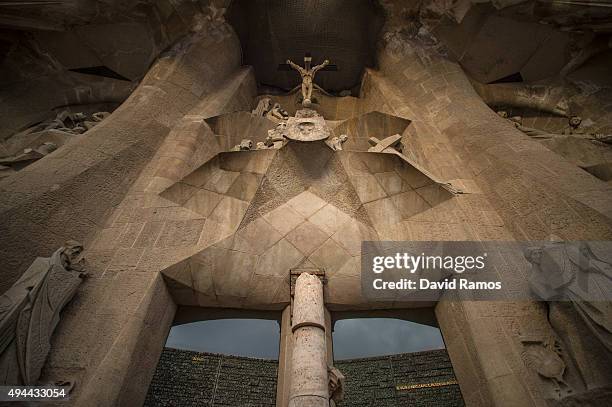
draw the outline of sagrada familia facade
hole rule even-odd
[[[439,326],[465,406],[604,406],[612,400],[612,302],[583,300],[578,293],[567,301],[375,301],[363,295],[361,273],[364,241],[612,241],[612,9],[606,1],[576,0],[302,0],[82,0],[71,2],[0,2],[0,282],[0,384],[4,386],[60,386],[70,392],[70,400],[46,402],[64,406],[142,406],[171,326],[206,319],[221,309],[236,315],[277,312],[281,334],[275,401],[277,407],[343,406],[345,373],[335,366],[331,336],[335,314],[351,312],[366,316],[386,314]],[[593,245],[588,268],[604,291],[612,287],[612,254]],[[510,257],[496,271],[505,281],[524,281]],[[566,286],[575,277],[570,272],[558,286]]]

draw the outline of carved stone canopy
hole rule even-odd
[[[319,115],[314,111],[307,109],[303,109],[294,117],[290,117],[287,122],[284,135],[291,140],[306,142],[324,140],[331,136],[332,132],[327,125],[323,117]]]

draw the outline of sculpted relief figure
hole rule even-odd
[[[573,394],[573,390],[563,377],[565,373],[566,366],[562,358],[562,352],[558,343],[554,337],[532,336],[521,336],[521,342],[523,345],[523,351],[521,355],[526,365],[544,379],[540,386],[540,390],[547,399],[561,399]]]
[[[281,107],[279,103],[274,103],[273,107],[265,114],[265,117],[277,123],[279,123],[287,120],[289,116],[288,112]]]
[[[572,136],[581,138],[606,144],[612,144],[612,135],[599,133],[585,133],[583,128],[581,128],[582,118],[578,116],[572,116],[568,118],[568,125],[561,134],[553,133],[523,125],[521,116],[508,117],[507,111],[498,111],[497,114],[501,117],[506,119],[511,123],[519,130],[531,138],[540,139],[549,139],[566,136]]]
[[[72,138],[88,131],[111,114],[107,112],[98,112],[88,115],[79,112],[73,113],[65,110],[58,113],[54,119],[45,121],[13,135],[7,139],[0,141],[0,178],[9,176],[56,150],[61,147]]]
[[[302,81],[301,87],[302,95],[302,104],[305,108],[311,106],[312,102],[312,94],[314,83],[313,83],[316,72],[330,64],[330,60],[325,60],[322,64],[311,67],[312,58],[308,55],[304,57],[304,68],[289,60],[285,62],[300,74]]]
[[[528,136],[532,138],[541,139],[549,139],[555,137],[555,134],[550,133],[545,131],[529,127],[523,126],[521,116],[515,116],[509,117],[507,111],[497,111],[497,114],[501,117],[507,120],[512,124],[519,130]]]
[[[242,139],[240,143],[240,144],[235,145],[231,150],[232,151],[247,151],[252,149],[253,148],[253,144],[252,140],[248,139]]]
[[[579,116],[571,116],[568,121],[568,125],[563,132],[565,134],[571,135],[576,134],[582,134],[584,133],[582,128],[580,127],[582,123],[582,118]]]
[[[92,128],[111,114],[107,112],[97,112],[90,115],[80,112],[72,113],[68,111],[63,111],[58,113],[54,119],[49,121],[44,122],[30,129],[29,130],[34,132],[53,129],[76,135],[81,134]]]
[[[330,407],[336,407],[338,403],[344,399],[344,395],[345,377],[340,370],[333,366],[328,366],[329,388]]]
[[[270,98],[264,98],[260,100],[259,101],[256,107],[251,113],[253,115],[259,117],[263,117],[269,112],[272,107],[272,102]]]
[[[273,103],[270,98],[262,98],[258,103],[255,109],[250,113],[253,115],[259,117],[265,117],[277,123],[280,123],[287,120],[289,116],[288,112],[283,109],[279,103]]]
[[[578,390],[585,391],[604,386],[612,381],[612,373],[609,368],[612,364],[612,303],[610,299],[612,292],[612,251],[610,242],[559,242],[525,249],[524,256],[531,264],[531,273],[529,282],[531,290],[539,299],[547,303],[549,324],[560,341],[565,363],[576,371],[579,378]]]
[[[330,139],[325,140],[326,144],[333,150],[336,151],[340,151],[344,148],[342,148],[342,144],[348,140],[348,136],[346,134],[342,134],[339,136],[335,136]]]
[[[281,148],[284,144],[286,140],[285,136],[287,129],[287,122],[280,122],[274,129],[268,130],[268,135],[263,143],[264,143],[265,148]]]
[[[60,319],[60,312],[75,294],[84,276],[82,253],[83,247],[79,242],[68,241],[65,246],[60,248],[49,258],[37,258],[18,281],[4,294],[0,297],[0,385],[35,385],[38,379],[50,348],[50,339]]]

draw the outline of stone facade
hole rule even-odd
[[[54,109],[83,104],[112,103],[112,114],[86,133],[21,170],[0,180],[0,293],[9,289],[37,257],[47,257],[66,240],[83,241],[89,276],[63,311],[38,383],[78,380],[68,404],[79,406],[141,406],[178,306],[283,311],[277,406],[286,407],[292,347],[290,269],[324,269],[323,297],[327,321],[330,312],[394,308],[408,314],[425,305],[401,302],[374,303],[361,297],[359,267],[362,240],[502,240],[612,240],[612,198],[610,145],[563,138],[545,143],[532,139],[490,108],[503,105],[511,114],[530,115],[525,125],[555,132],[566,118],[581,115],[583,131],[611,134],[612,84],[610,80],[610,8],[594,4],[586,14],[575,0],[561,10],[536,0],[455,1],[437,0],[378,0],[386,15],[382,30],[367,30],[375,14],[346,0],[326,0],[321,7],[305,7],[302,1],[127,1],[92,0],[84,2],[36,2],[35,7],[3,7],[0,11],[0,101],[0,136],[1,140],[55,116]],[[568,309],[550,313],[546,302],[462,302],[432,304],[467,405],[544,407],[564,397],[546,390],[554,380],[571,383],[574,398],[597,404],[603,387],[612,387],[612,352],[591,346],[594,336],[579,326]],[[348,136],[341,152],[322,142],[268,141],[281,124],[249,113],[267,96],[293,116],[299,113],[298,94],[269,87],[295,77],[278,74],[278,63],[309,50],[330,54],[313,56],[339,65],[339,72],[324,72],[315,80],[338,96],[314,90],[313,106],[335,137]],[[545,376],[526,361],[525,337],[551,337],[564,358],[563,378]],[[368,152],[369,140],[401,136],[402,154]],[[291,37],[278,30],[270,42],[270,22],[260,24],[255,15],[280,16]],[[246,137],[257,143],[280,144],[277,149],[227,151]],[[509,259],[495,272],[519,284],[525,281]],[[256,13],[235,13],[234,28],[224,20],[225,9],[263,5]],[[377,46],[357,61],[346,49],[358,50],[360,35]],[[105,68],[126,79],[87,76],[82,68]],[[254,61],[255,69],[245,65],[245,49],[274,58]],[[332,362],[331,330],[326,320],[327,362]],[[247,41],[239,29],[255,25],[259,31]],[[589,380],[581,379],[577,365],[589,365]],[[562,340],[554,325],[582,342]],[[360,83],[338,81],[352,71]]]
[[[275,398],[277,374],[277,361],[188,351],[169,348],[164,348],[143,407],[232,407],[236,406],[275,407]]]
[[[346,376],[345,400],[339,405],[345,407],[364,407],[368,406],[385,407],[408,406],[431,407],[459,407],[464,405],[459,386],[455,378],[450,360],[445,349],[358,359],[336,361],[335,366],[341,370]]]
[[[236,407],[240,406],[261,407],[275,406],[277,361],[197,352],[168,348],[164,348],[143,407]],[[334,365],[346,375],[345,399],[338,405],[342,407],[388,407],[411,406],[434,407],[460,407],[464,405],[459,386],[456,381],[448,355],[444,349],[430,351],[336,361]]]

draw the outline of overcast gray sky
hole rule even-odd
[[[273,359],[277,359],[280,339],[279,324],[275,321],[251,319],[223,319],[197,322],[173,327],[166,343],[168,347],[197,351]],[[349,319],[336,322],[333,336],[334,344],[334,355],[337,360],[344,359],[412,352],[433,349],[444,348],[439,329],[407,321],[383,318],[366,318],[364,319]]]
[[[273,320],[247,319],[223,319],[217,320],[203,321],[174,326],[171,330],[166,343],[167,347],[192,350],[196,351],[271,359],[278,359],[280,335],[279,324]]]
[[[378,318],[370,318],[368,319],[351,319],[341,320],[336,323],[333,335],[334,345],[334,358],[338,360],[403,353],[416,352],[426,350],[445,348],[439,329],[432,327],[398,319]]]

